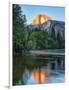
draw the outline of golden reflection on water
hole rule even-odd
[[[46,82],[49,78],[48,72],[43,71],[39,70],[34,71],[32,73],[33,79],[37,81],[39,84],[42,84]]]

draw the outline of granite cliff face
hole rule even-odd
[[[57,34],[60,33],[61,36],[64,37],[65,31],[65,22],[61,21],[52,20],[48,20],[48,21],[43,22],[45,23],[36,24],[32,25],[32,24],[28,26],[29,29],[33,31],[36,29],[37,30],[42,30],[48,32],[49,35],[51,35],[53,29],[55,31],[55,35],[57,38]]]

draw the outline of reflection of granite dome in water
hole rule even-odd
[[[38,14],[35,18],[34,20],[33,18],[32,24],[34,25],[41,24],[48,21],[48,20],[52,20],[51,19],[49,16],[42,14]]]
[[[39,71],[35,70],[37,71],[33,71],[32,74],[34,80],[36,80],[39,84],[43,83],[49,79],[48,72],[42,71],[41,70]]]

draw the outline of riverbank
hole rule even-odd
[[[53,49],[55,50],[49,49],[50,50],[46,49],[48,50],[32,50],[28,51],[30,52],[30,54],[34,55],[32,54],[37,55],[60,55],[58,56],[62,55],[61,56],[65,55],[65,50],[63,49]]]

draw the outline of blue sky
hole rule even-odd
[[[35,17],[37,14],[45,14],[51,17],[52,20],[65,21],[65,8],[63,7],[59,7],[49,6],[45,6],[31,5],[21,5],[22,14],[25,14],[26,16],[27,22],[28,24],[32,23],[32,21]]]

